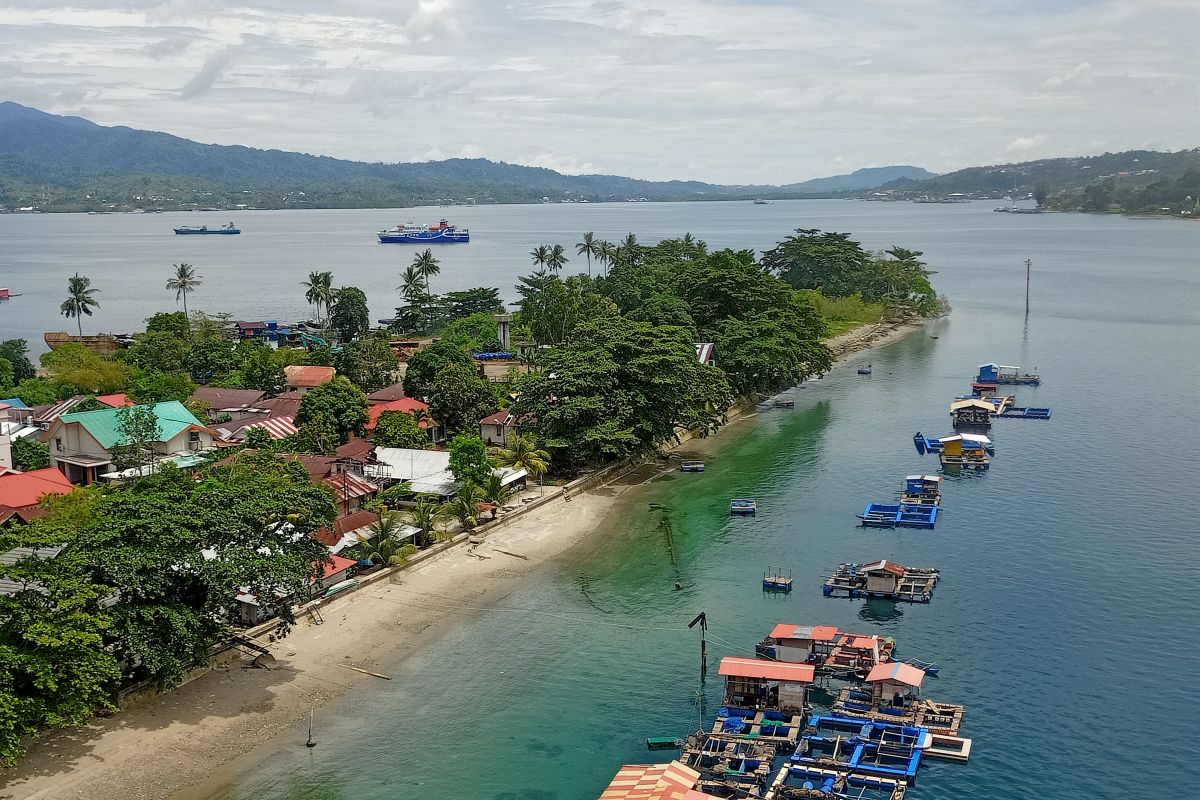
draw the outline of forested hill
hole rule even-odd
[[[0,205],[42,207],[51,210],[101,209],[110,206],[157,206],[166,208],[245,205],[260,207],[381,207],[473,198],[478,202],[536,202],[544,197],[553,200],[676,200],[790,197],[862,190],[901,176],[924,177],[933,174],[916,167],[886,167],[789,186],[724,186],[695,181],[654,182],[609,175],[566,175],[547,169],[476,159],[458,159],[421,163],[366,163],[285,151],[203,144],[164,133],[98,125],[80,117],[56,116],[10,102],[0,102]]]

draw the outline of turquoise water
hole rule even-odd
[[[935,764],[923,772],[911,798],[1062,798],[1189,796],[1200,781],[1192,700],[1200,669],[1193,588],[1200,579],[1200,526],[1191,505],[1200,493],[1195,465],[1200,426],[1200,224],[1061,215],[1013,219],[981,207],[813,202],[763,206],[720,204],[474,209],[504,226],[504,257],[490,263],[486,249],[465,252],[457,281],[500,283],[525,267],[523,252],[540,241],[568,243],[576,230],[637,231],[647,240],[688,229],[716,244],[764,248],[793,226],[852,231],[873,248],[897,243],[926,251],[955,313],[892,346],[853,357],[827,377],[792,391],[794,410],[765,409],[724,437],[705,474],[671,476],[633,492],[593,545],[546,569],[491,609],[446,608],[464,622],[415,656],[384,669],[396,679],[368,686],[318,716],[320,747],[306,750],[300,733],[268,748],[261,763],[215,797],[221,800],[394,800],[461,797],[494,800],[586,800],[596,797],[621,763],[657,760],[643,748],[645,736],[683,734],[698,726],[697,637],[685,626],[699,610],[710,615],[710,658],[748,653],[774,622],[821,623],[895,636],[904,655],[939,661],[943,677],[927,682],[926,695],[967,705],[964,733],[976,742],[969,765]],[[946,433],[948,400],[965,389],[977,364],[994,360],[1041,371],[1043,387],[1018,389],[1020,403],[1054,408],[1051,422],[1002,421],[993,428],[998,452],[990,474],[950,481],[936,531],[868,532],[854,526],[866,501],[891,499],[905,474],[936,467],[911,447],[912,432]],[[824,599],[820,575],[840,561],[880,558],[943,569],[944,581],[928,607]],[[226,288],[241,303],[275,279],[281,298],[294,277],[278,263],[310,264],[284,249],[273,269],[252,270]],[[759,577],[773,563],[793,570],[798,588],[788,597],[762,595]],[[311,212],[315,227],[372,230],[367,212]],[[728,519],[729,496],[757,497],[757,519]],[[1025,321],[1023,307],[1025,257],[1035,260],[1033,314]],[[134,285],[153,262],[145,258],[111,274]],[[245,264],[267,265],[273,257],[244,235]],[[300,232],[300,217],[260,217]],[[705,689],[710,710],[720,688],[714,678]],[[854,369],[870,361],[875,373],[864,379]],[[115,218],[83,218],[89,227]]]

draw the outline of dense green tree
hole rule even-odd
[[[572,276],[564,280],[555,275],[537,274],[520,278],[517,290],[522,298],[520,305],[522,324],[526,325],[538,344],[557,344],[568,338],[575,329],[583,325],[614,319],[618,316],[618,309],[610,300],[597,293],[593,280],[581,275]]]
[[[456,319],[446,324],[439,332],[440,340],[454,343],[464,349],[475,352],[486,352],[499,350],[500,344],[497,324],[492,313],[478,313]]]
[[[386,336],[370,336],[344,345],[333,361],[338,371],[365,392],[369,393],[394,383],[398,364],[397,358],[390,347]]]
[[[490,315],[505,312],[505,308],[499,297],[499,290],[495,288],[481,287],[476,287],[464,290],[448,292],[444,297],[448,306],[447,315],[448,320],[456,320],[477,315]]]
[[[718,424],[731,400],[729,384],[718,369],[698,363],[693,340],[687,330],[619,319],[581,326],[568,340],[545,356],[541,372],[522,377],[514,413],[534,415],[546,447],[560,465],[628,457],[654,447],[673,437],[676,424],[706,432]]]
[[[225,339],[225,334],[228,323],[228,315],[223,314],[212,317],[201,311],[191,312],[189,323],[192,342],[200,343],[212,340],[220,340]]]
[[[40,356],[41,363],[54,382],[70,387],[77,393],[108,393],[121,391],[127,382],[131,371],[123,364],[104,358],[79,343],[70,342]]]
[[[474,360],[466,351],[463,345],[455,341],[440,340],[434,342],[428,347],[421,349],[409,358],[403,381],[405,394],[411,397],[422,398],[427,397],[437,374],[447,365],[455,363],[473,366]]]
[[[4,392],[6,395],[16,382],[15,377],[15,372],[12,363],[6,358],[0,357],[0,392]]]
[[[175,400],[182,403],[188,400],[197,388],[185,372],[166,372],[158,370],[138,370],[133,375],[127,389],[132,399],[140,403],[156,403]]]
[[[299,424],[297,433],[287,437],[282,442],[282,451],[323,455],[333,455],[339,445],[343,443],[343,439],[332,419],[324,413],[315,413]]]
[[[191,349],[188,339],[165,331],[157,331],[137,334],[132,345],[119,353],[119,360],[144,370],[155,370],[169,372],[176,372],[186,369]]]
[[[202,284],[202,276],[197,274],[193,265],[183,262],[173,265],[173,272],[165,287],[168,291],[175,291],[177,303],[182,300],[185,322],[188,318],[187,299],[188,295],[194,292]]]
[[[823,232],[818,229],[797,229],[794,235],[790,235],[764,254],[762,261],[763,268],[777,275],[796,289],[816,289],[830,296],[846,296],[861,290],[861,277],[870,258],[864,249],[846,233]]]
[[[420,428],[418,420],[411,414],[398,411],[384,411],[379,417],[372,437],[375,444],[380,447],[412,449],[427,449],[430,445],[429,435],[426,430]]]
[[[120,471],[133,468],[144,469],[155,462],[154,444],[159,438],[158,419],[152,408],[144,405],[119,408],[117,412],[120,445],[112,449],[114,467]]]
[[[189,338],[191,333],[188,316],[182,312],[157,312],[145,320],[145,332],[149,334],[166,333],[186,342]],[[201,316],[199,311],[196,316]]]
[[[26,436],[11,440],[11,450],[14,466],[21,471],[27,471],[45,468],[51,466],[49,446],[30,436]]]
[[[195,343],[188,352],[184,367],[199,380],[208,381],[216,377],[224,375],[236,369],[240,364],[235,352],[235,345],[227,339],[204,339]]]
[[[452,438],[449,444],[449,469],[457,481],[470,483],[476,486],[485,482],[495,466],[488,456],[486,443],[476,434],[462,433]]]
[[[479,420],[494,411],[497,405],[496,398],[488,381],[480,377],[472,366],[453,362],[444,367],[436,376],[428,394],[431,416],[446,428],[451,435],[470,430],[478,431]]]
[[[304,395],[295,418],[296,425],[300,426],[311,420],[320,417],[328,421],[335,429],[340,440],[344,442],[348,434],[359,430],[368,420],[368,402],[365,394],[345,377],[339,375],[329,382],[313,389]]]
[[[13,382],[18,383],[36,376],[36,369],[28,357],[28,349],[26,339],[12,339],[0,342],[0,357],[11,363],[13,371]]]
[[[370,328],[369,310],[366,295],[362,290],[355,287],[343,287],[335,293],[328,324],[338,335],[342,342],[350,342],[365,334]]]
[[[36,377],[21,381],[13,390],[13,395],[30,407],[49,404],[53,403],[60,399],[66,399],[60,396],[59,386],[44,378]]]
[[[60,306],[60,311],[63,316],[77,319],[79,337],[82,337],[82,316],[92,316],[93,308],[99,307],[99,303],[95,296],[100,290],[91,287],[90,278],[82,277],[77,273],[68,280],[68,297]]]
[[[241,383],[244,388],[254,388],[270,393],[279,393],[285,385],[286,377],[276,350],[260,343],[241,343],[234,354],[243,358],[240,365]],[[243,349],[242,344],[250,346]]]

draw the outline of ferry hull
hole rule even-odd
[[[437,232],[432,235],[393,233],[380,232],[377,235],[381,243],[416,244],[438,244],[469,243],[470,239],[469,232],[455,232],[451,233]]]
[[[222,229],[204,230],[179,228],[174,230],[175,235],[237,235],[241,234],[240,229]]]

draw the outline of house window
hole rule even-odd
[[[56,451],[63,451],[63,443],[61,437],[55,437],[55,443]]]

